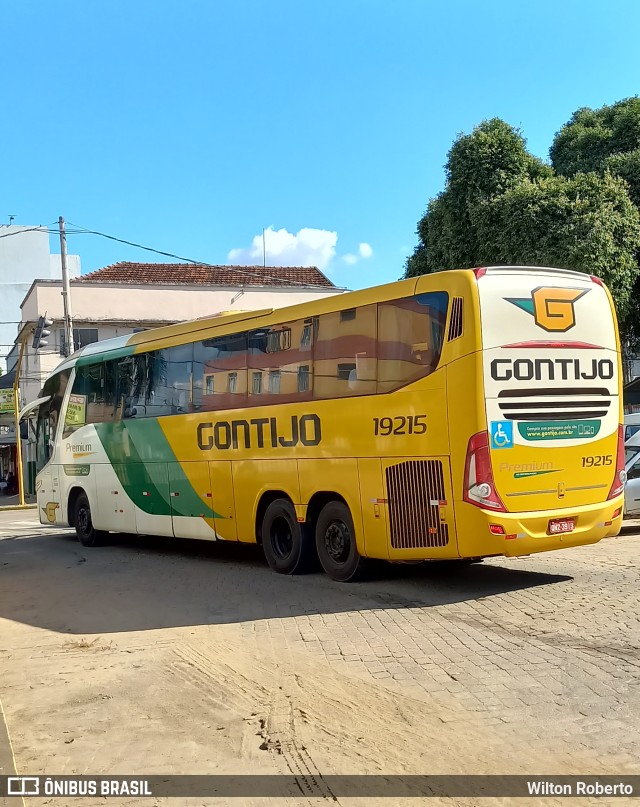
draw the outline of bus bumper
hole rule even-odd
[[[622,527],[624,497],[620,496],[607,502],[549,511],[542,514],[538,512],[502,513],[479,510],[485,536],[481,539],[477,532],[469,539],[464,535],[458,535],[458,544],[461,557],[473,557],[487,555],[519,556],[595,543],[602,539],[618,535]],[[551,534],[550,522],[570,518],[576,524],[571,532]]]

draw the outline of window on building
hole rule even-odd
[[[205,376],[205,395],[213,395],[214,391],[214,375],[210,374]]]
[[[98,329],[94,328],[74,328],[73,333],[74,345],[71,353],[90,344],[94,343],[98,341]],[[67,356],[66,345],[66,334],[64,329],[59,329],[60,356]]]
[[[281,384],[281,374],[280,370],[273,370],[269,372],[268,383],[268,389],[269,393],[274,394],[280,394]]]
[[[254,395],[258,395],[262,393],[262,372],[252,372],[252,382],[251,393]]]
[[[298,369],[298,392],[308,392],[310,389],[310,370],[309,365],[301,365]]]
[[[352,379],[357,367],[356,363],[341,363],[337,365],[337,378],[344,381],[348,381]]]
[[[228,382],[227,389],[229,393],[237,393],[237,386],[238,376],[237,372],[233,372],[228,374]]]
[[[300,341],[300,345],[301,349],[310,348],[312,341],[312,322],[305,321],[302,332]]]

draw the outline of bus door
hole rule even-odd
[[[421,557],[438,558],[459,557],[455,527],[450,462],[447,456],[434,457],[400,460],[393,458],[383,460],[384,484],[389,526],[390,560]]]
[[[122,463],[111,464],[107,463],[94,463],[92,473],[95,472],[95,481],[97,494],[97,516],[94,521],[98,529],[122,533],[137,532],[136,517],[136,509],[134,503],[127,492],[127,487],[130,491],[136,483],[134,468],[132,464]]]
[[[172,524],[170,512],[170,505],[168,467],[167,462],[147,462],[138,464],[139,475],[140,481],[138,485],[140,498],[136,512],[136,523],[138,534],[169,536],[172,531]]]
[[[38,410],[36,433],[36,467],[39,474],[36,492],[38,507],[38,513],[41,523],[48,523],[52,524],[64,522],[64,518],[61,512],[60,476],[60,469],[54,462],[52,456],[55,443],[55,437],[57,426],[57,411],[52,405],[53,400],[52,396],[45,396],[41,400]]]
[[[210,525],[212,510],[212,497],[208,462],[169,462],[168,466],[169,472],[169,492],[174,536],[186,538],[215,540],[216,534],[214,528]]]

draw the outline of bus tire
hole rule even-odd
[[[89,502],[86,494],[81,493],[76,501],[74,518],[76,534],[80,544],[86,547],[94,547],[99,546],[105,541],[106,533],[95,529],[93,525]]]
[[[364,569],[364,559],[359,555],[356,545],[354,525],[349,508],[342,501],[330,501],[320,512],[316,525],[316,547],[319,560],[326,574],[332,579],[339,582],[347,582],[354,581],[362,576]]]
[[[288,499],[280,498],[270,503],[263,517],[261,534],[264,554],[271,569],[279,574],[300,574],[311,570],[314,564],[315,556],[315,549],[308,525],[298,522],[296,513],[292,503]]]

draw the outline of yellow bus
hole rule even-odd
[[[517,556],[592,543],[620,532],[625,481],[620,349],[611,295],[598,278],[576,272],[536,267],[490,267],[437,273],[276,310],[231,313],[147,331],[87,346],[62,363],[46,381],[39,399],[37,426],[37,502],[42,523],[73,526],[83,546],[97,545],[111,532],[259,543],[276,573],[299,573],[320,564],[331,578],[344,582],[359,576],[366,558],[406,561]]]

